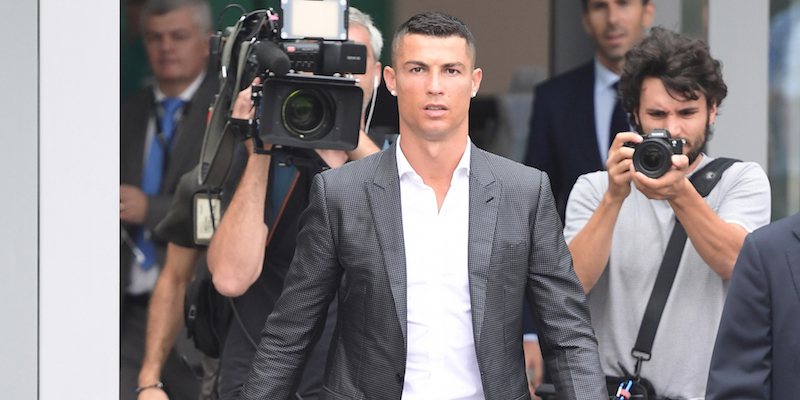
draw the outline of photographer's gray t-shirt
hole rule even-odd
[[[590,306],[592,323],[598,340],[601,362],[605,375],[623,376],[619,363],[633,374],[635,361],[631,353],[666,247],[674,226],[675,215],[667,200],[648,200],[632,183],[631,193],[624,201],[615,225],[608,265],[587,297]],[[652,381],[658,394],[671,397],[700,398],[704,396],[710,360],[729,282],[717,275],[703,260],[688,239],[654,342],[651,360],[643,363],[642,376]],[[726,222],[739,224],[749,232],[770,222],[770,185],[765,173],[757,163],[737,162],[727,169],[705,200],[718,216]],[[608,171],[599,171],[580,176],[568,199],[564,234],[568,244],[585,226],[608,188]],[[695,171],[699,170],[714,159],[704,156]]]

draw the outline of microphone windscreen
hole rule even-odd
[[[254,44],[253,52],[255,55],[260,68],[269,70],[278,76],[284,76],[290,69],[291,63],[288,55],[275,43],[271,41],[260,41]]]

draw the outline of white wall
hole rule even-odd
[[[0,321],[0,390],[4,399],[113,399],[118,397],[118,334],[119,272],[118,261],[119,101],[119,2],[40,0],[36,2],[4,2],[0,19],[4,40],[0,41],[0,121],[3,127],[0,131],[0,179],[4,195],[0,199]]]
[[[4,39],[0,41],[0,50],[3,60],[0,64],[0,162],[0,184],[2,188],[0,199],[0,393],[0,397],[14,399],[34,399],[37,392],[37,287],[38,243],[37,239],[38,159],[37,70],[37,18],[38,6],[36,2],[20,1],[5,1],[0,14],[0,30]]]
[[[728,87],[728,96],[724,101],[715,122],[715,135],[708,145],[709,156],[722,156],[757,162],[766,170],[767,166],[768,126],[768,59],[769,1],[737,0],[708,0],[708,40],[712,56],[722,62],[723,77]]]

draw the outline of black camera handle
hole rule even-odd
[[[642,362],[650,360],[653,343],[659,323],[678,269],[679,264],[687,238],[686,232],[679,220],[675,217],[675,225],[667,246],[652,292],[645,311],[636,342],[630,354],[636,359],[634,378],[638,379],[640,375]],[[723,172],[734,163],[741,160],[726,158],[717,158],[704,167],[693,174],[690,181],[701,196],[706,197],[714,187],[721,177]]]

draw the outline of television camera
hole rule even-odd
[[[243,13],[234,27],[218,32],[210,38],[209,72],[220,74],[220,90],[211,109],[202,151],[199,183],[220,186],[225,177],[236,140],[253,139],[256,149],[261,149],[264,142],[286,147],[351,150],[358,145],[363,93],[353,75],[366,73],[367,47],[348,40],[348,2],[344,0],[281,0],[282,18],[271,9]],[[260,75],[262,84],[253,87],[253,96],[256,112],[255,120],[238,120],[230,117],[237,94]]]

